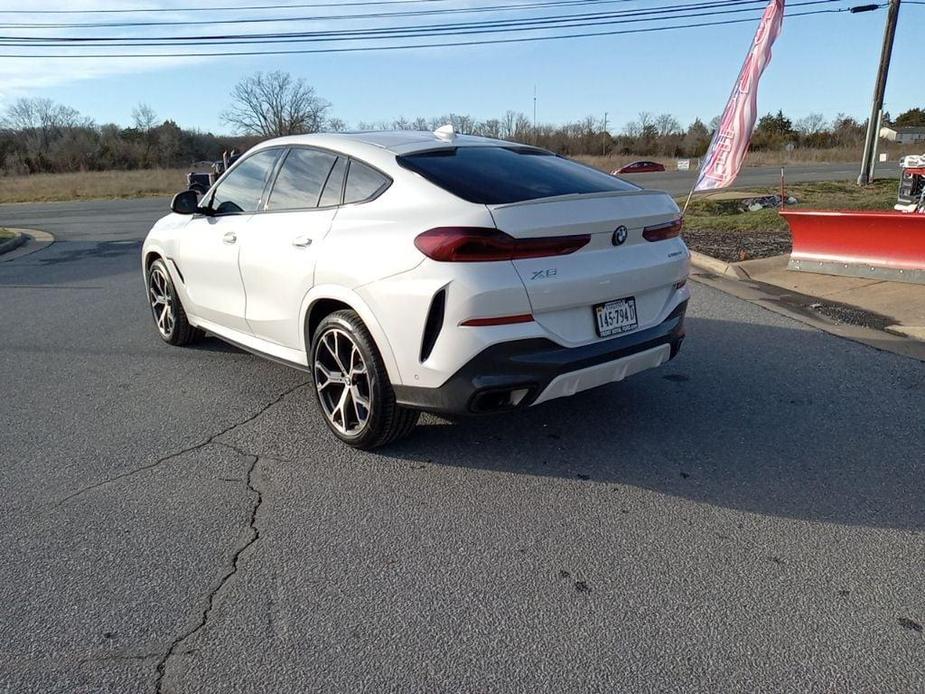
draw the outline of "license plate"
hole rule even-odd
[[[636,328],[638,324],[637,319],[635,297],[629,297],[612,301],[594,306],[598,337],[607,337],[627,332]]]

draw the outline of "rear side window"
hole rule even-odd
[[[314,150],[297,148],[290,151],[284,162],[273,187],[269,200],[268,209],[276,211],[280,210],[313,208],[318,206],[323,188],[337,157],[330,153]]]
[[[280,153],[280,149],[271,149],[258,152],[248,157],[231,170],[221,183],[217,187],[210,202],[211,207],[218,214],[252,213],[257,210],[268,178]]]
[[[636,186],[592,168],[541,150],[518,147],[488,146],[450,148],[410,154],[398,157],[399,164],[420,174],[433,183],[465,200],[480,204],[503,204],[563,195],[639,190]]]
[[[370,167],[355,160],[351,160],[347,176],[344,197],[345,204],[363,201],[373,197],[382,191],[389,183],[389,179]]]
[[[324,207],[333,206],[341,204],[341,199],[346,171],[347,165],[347,160],[343,157],[339,157],[329,175],[318,206]]]

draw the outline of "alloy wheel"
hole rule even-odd
[[[151,308],[159,331],[163,337],[169,338],[173,331],[175,321],[173,299],[169,280],[160,267],[153,267],[149,276],[149,291]]]
[[[335,429],[345,435],[351,436],[361,432],[369,420],[372,396],[367,366],[360,349],[350,334],[337,328],[332,328],[322,335],[316,349],[313,368],[320,401],[326,417]]]

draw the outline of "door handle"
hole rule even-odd
[[[229,231],[224,234],[223,238],[223,242],[230,245],[235,243],[237,239],[237,235],[233,232]]]
[[[292,241],[292,246],[303,248],[311,245],[312,241],[311,237],[307,235],[302,235],[295,237]]]

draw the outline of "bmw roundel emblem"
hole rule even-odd
[[[618,246],[623,244],[627,240],[628,234],[628,230],[626,226],[620,225],[614,230],[612,238],[612,242],[614,246]]]

